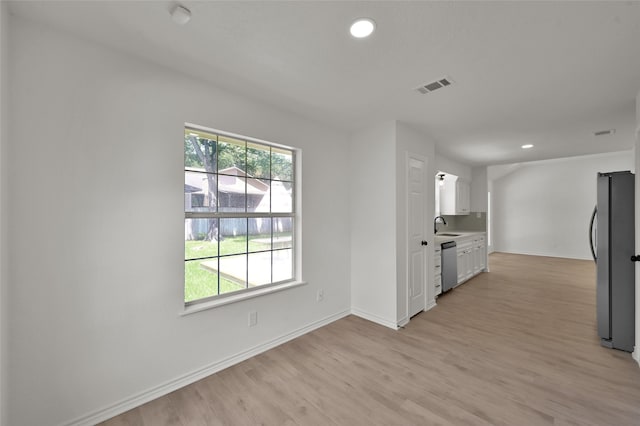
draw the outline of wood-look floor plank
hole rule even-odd
[[[491,272],[481,274],[438,299],[438,306],[413,318],[404,329],[394,331],[354,316],[345,318],[105,422],[108,426],[131,425],[409,425],[640,425],[640,369],[628,353],[601,347],[596,331],[595,293],[595,270],[593,262],[577,260],[495,253],[490,256]]]

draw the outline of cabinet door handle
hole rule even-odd
[[[428,244],[428,242],[423,240],[422,242],[421,240],[421,245],[423,246],[427,246]]]

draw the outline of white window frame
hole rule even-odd
[[[270,218],[287,217],[293,220],[292,232],[292,279],[262,285],[184,302],[184,295],[185,284],[183,271],[183,283],[182,281],[184,310],[180,315],[184,315],[276,292],[306,284],[302,279],[301,238],[301,231],[302,227],[300,194],[301,190],[301,149],[259,139],[190,123],[184,123],[184,130],[190,129],[241,140],[266,146],[288,150],[292,152],[292,162],[293,172],[292,183],[293,187],[292,194],[292,213],[254,212],[218,212],[190,212],[185,210],[185,219],[212,218],[220,219],[229,218]],[[269,251],[274,252],[278,250],[272,247]],[[187,259],[183,259],[183,266],[187,260]]]

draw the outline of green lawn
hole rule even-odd
[[[191,262],[185,262],[185,302],[218,295],[218,274],[201,267],[199,260]],[[243,289],[243,286],[221,276],[220,283],[220,293],[222,294]]]
[[[185,302],[218,295],[218,274],[201,266],[201,261],[187,261],[185,265]],[[185,241],[185,259],[213,257],[218,256],[218,243],[209,241],[197,240],[195,241]],[[228,237],[220,242],[220,255],[242,254],[247,252],[247,240],[245,235],[240,237]],[[224,277],[220,277],[220,294],[236,291],[245,288],[243,284],[237,283]],[[249,240],[249,252],[271,249],[270,244],[255,242],[256,239],[269,239],[271,234],[251,236]]]
[[[217,242],[198,240],[193,241],[185,241],[185,259],[201,258],[206,257],[212,257],[217,256]],[[242,254],[247,252],[247,240],[245,235],[238,237],[227,237],[220,242],[220,255]],[[249,252],[268,250],[271,248],[269,244],[255,242],[256,239],[271,239],[271,234],[250,236],[249,241]]]

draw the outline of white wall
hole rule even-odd
[[[352,313],[394,329],[408,321],[407,242],[406,218],[407,214],[406,152],[424,156],[427,160],[427,176],[435,175],[434,155],[434,143],[415,131],[405,123],[393,121],[376,124],[351,136],[350,159],[352,173],[350,194],[351,228],[351,295]],[[425,254],[429,260],[433,258],[433,232],[429,224],[431,218],[425,218],[425,239],[432,242]],[[425,211],[434,211],[434,185],[427,185],[426,192],[427,203]],[[427,270],[428,286],[432,286],[433,266],[429,262]],[[434,305],[434,296],[432,291],[428,296],[427,305]]]
[[[408,321],[407,243],[406,224],[407,209],[406,152],[424,156],[427,160],[427,176],[435,175],[434,152],[434,143],[415,131],[405,123],[393,121],[376,124],[351,136],[350,159],[352,173],[350,194],[351,228],[351,295],[352,313],[394,329]],[[425,239],[431,242],[425,254],[429,260],[433,258],[433,229],[429,226],[430,218],[425,218]],[[426,192],[427,203],[425,211],[434,211],[434,185],[427,185]],[[432,286],[433,266],[428,262],[428,287]],[[434,305],[434,295],[430,291],[426,305]]]
[[[470,182],[472,178],[472,172],[471,167],[467,165],[453,160],[441,155],[436,152],[435,155],[435,170],[438,171],[439,170],[448,173],[453,174]],[[434,175],[435,178],[435,172]]]
[[[351,138],[349,154],[350,182],[351,287],[351,306],[354,314],[393,328],[397,324],[396,303],[396,242],[395,238],[396,210],[396,170],[395,157],[396,123],[391,121],[382,123],[356,133]]]
[[[553,160],[525,163],[521,167],[497,180],[492,182],[492,222],[493,244],[495,251],[583,259],[592,259],[588,242],[588,228],[591,214],[596,201],[596,173],[631,169],[634,160],[628,151],[608,154],[575,157]]]
[[[11,250],[10,278],[9,424],[24,426],[77,422],[88,424],[177,387],[274,343],[349,313],[349,270],[348,171],[351,166],[343,154],[348,137],[327,127],[217,89],[155,65],[12,17],[10,39],[12,140],[7,160],[12,183],[7,198],[11,225],[7,236]],[[301,148],[303,152],[303,276],[308,285],[182,317],[183,304],[183,123],[187,121]],[[247,328],[248,311],[258,310],[258,326]],[[324,288],[325,300],[319,304],[314,299],[318,288]],[[378,223],[366,231],[372,234],[386,223]],[[367,176],[372,186],[379,184],[375,176]]]
[[[408,264],[407,217],[408,213],[407,186],[407,174],[406,153],[421,155],[427,159],[426,172],[427,184],[425,190],[426,203],[425,232],[424,239],[429,242],[425,252],[427,263],[427,270],[426,274],[427,282],[427,295],[425,307],[429,308],[435,304],[433,286],[433,229],[431,215],[435,207],[435,188],[430,178],[436,174],[434,160],[435,154],[434,150],[435,144],[403,122],[397,122],[396,129],[396,200],[396,210],[397,224],[396,229],[397,299],[397,322],[402,324],[409,320],[408,313],[408,281],[407,272]]]
[[[488,199],[487,195],[488,191],[487,166],[482,167],[474,167],[471,171],[472,178],[471,179],[470,208],[472,212],[487,212],[488,203]]]
[[[8,49],[9,19],[6,2],[0,2],[0,426],[8,424],[6,418],[7,374],[8,370],[7,365],[7,299],[8,275],[7,271],[8,261],[7,240],[6,236],[7,224],[7,165],[5,152],[8,141],[8,70]]]

